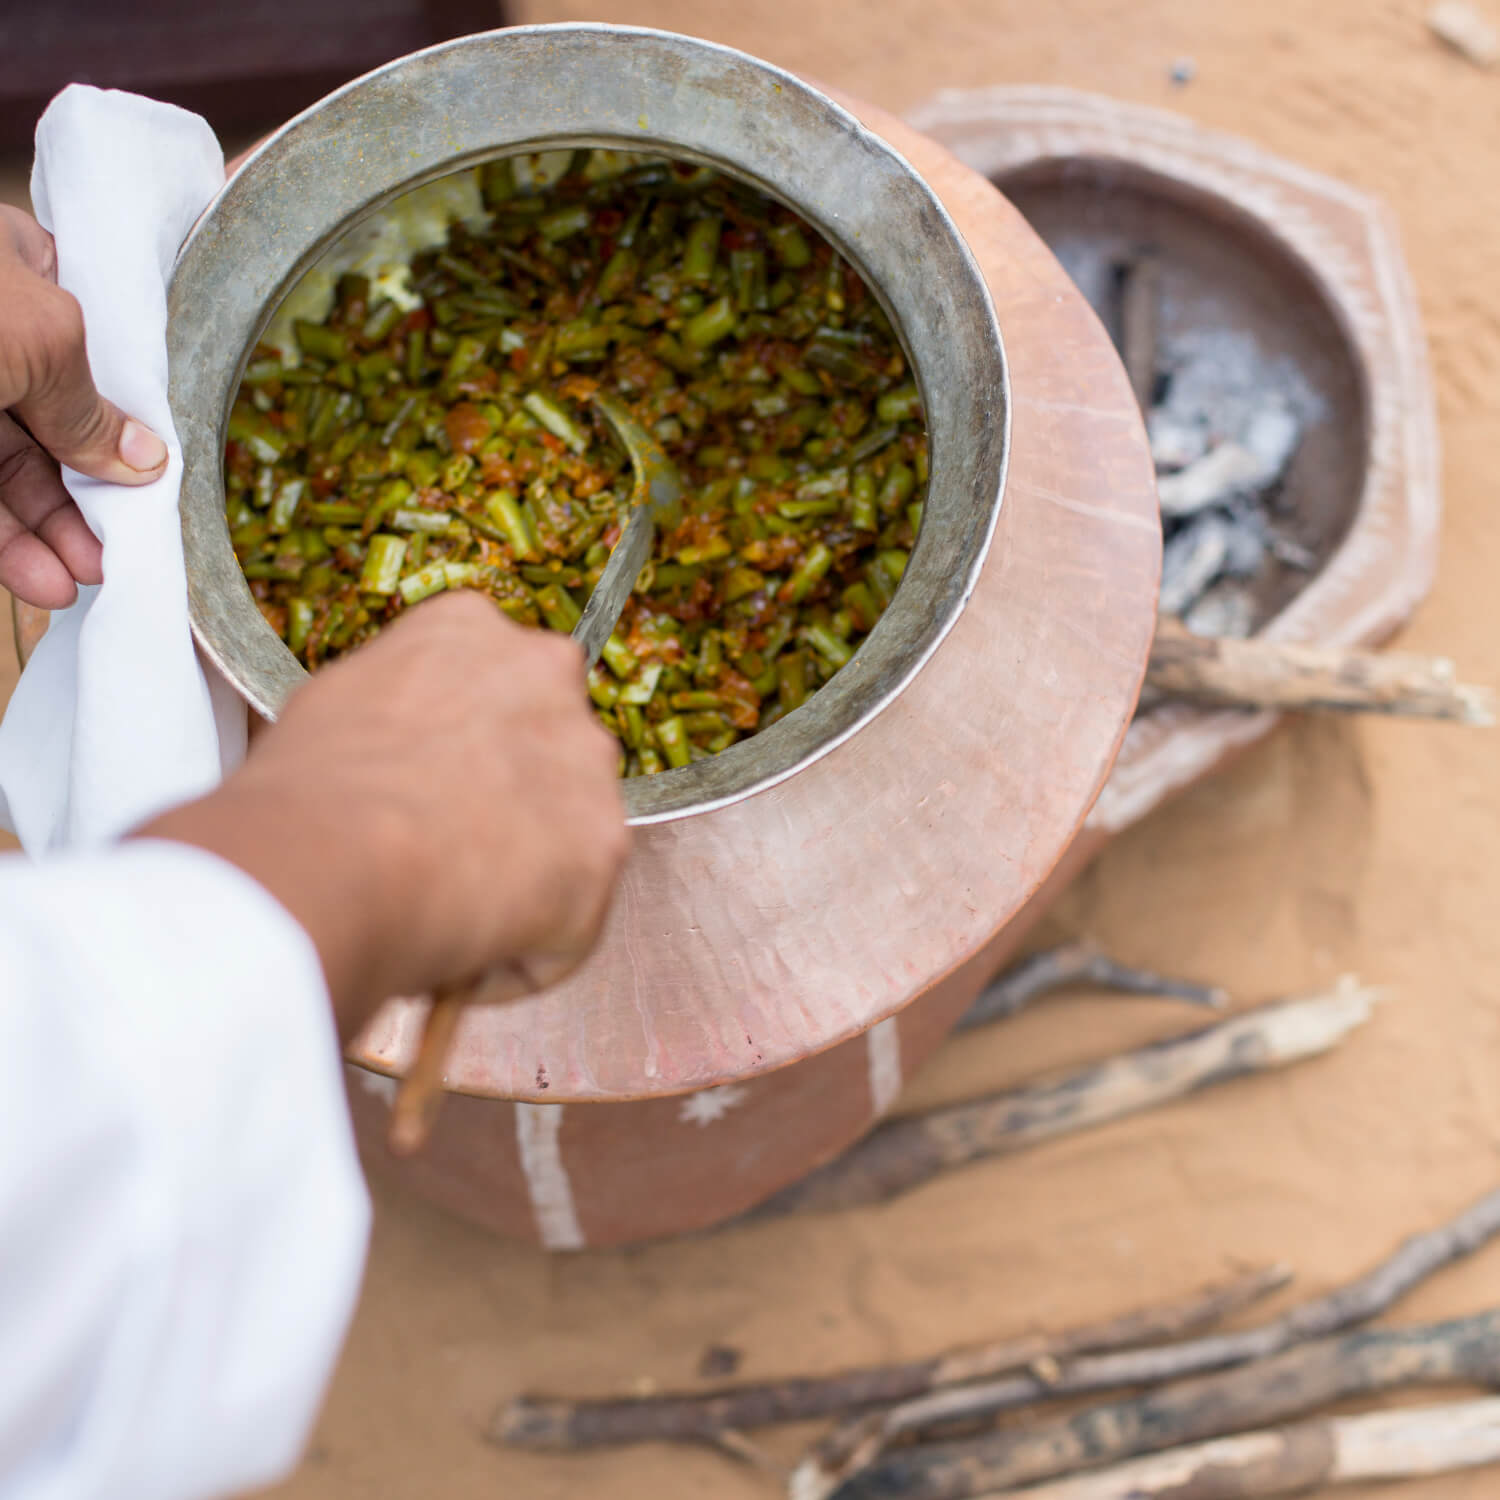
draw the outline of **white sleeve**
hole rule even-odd
[[[102,852],[35,863],[0,855],[0,1497],[13,1500],[201,1500],[272,1482],[297,1462],[358,1296],[370,1211],[348,1121],[339,1051],[320,963],[305,932],[258,884],[216,856],[168,842],[136,842]]]

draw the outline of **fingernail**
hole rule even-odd
[[[123,462],[133,469],[142,472],[150,472],[161,466],[167,459],[167,449],[162,440],[148,428],[133,419],[126,419],[122,428],[118,452]]]

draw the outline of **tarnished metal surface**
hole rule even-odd
[[[228,539],[221,471],[224,427],[246,356],[290,288],[342,234],[410,189],[494,155],[587,145],[657,152],[711,164],[777,197],[812,221],[865,276],[900,332],[925,402],[932,467],[922,532],[895,600],[852,662],[800,710],[719,756],[624,786],[630,820],[642,824],[721,806],[783,780],[850,737],[901,692],[949,632],[973,589],[999,514],[1009,442],[1008,374],[989,292],[962,238],[933,192],[901,156],[839,106],[785,72],[726,48],[667,33],[590,25],[519,28],[470,37],[399,60],[330,96],[272,137],[227,184],[183,247],[169,292],[170,395],[185,459],[182,511],[192,621],[199,644],[256,709],[272,718],[305,674],[255,606]]]
[[[680,516],[681,484],[677,471],[652,435],[635,422],[622,401],[601,391],[592,398],[628,453],[635,477],[631,501],[633,512],[585,606],[573,635],[583,648],[590,668],[598,661],[650,553],[659,525],[664,530]]]

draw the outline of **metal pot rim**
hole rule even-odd
[[[566,145],[608,145],[705,161],[777,197],[810,220],[859,269],[901,332],[923,400],[929,428],[930,476],[922,533],[890,608],[850,663],[793,715],[714,758],[623,785],[629,820],[640,825],[712,810],[773,786],[841,744],[895,700],[952,628],[973,590],[998,521],[1010,442],[1010,400],[1005,356],[988,288],[957,228],[921,176],[895,151],[834,102],[785,71],[728,48],[666,32],[611,25],[565,24],[513,28],[461,38],[394,61],[320,101],[266,140],[210,205],[180,250],[169,290],[168,343],[171,403],[184,458],[181,511],[192,629],[203,652],[258,712],[272,718],[307,675],[259,612],[232,551],[225,514],[222,469],[224,426],[249,352],[292,285],[355,223],[410,189],[490,157]]]

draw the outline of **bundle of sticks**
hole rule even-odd
[[[1446,1224],[1415,1235],[1360,1278],[1239,1331],[1208,1332],[1286,1287],[1293,1274],[1285,1265],[1252,1268],[1183,1299],[1077,1327],[1020,1334],[915,1360],[685,1392],[607,1400],[518,1396],[497,1413],[489,1435],[498,1444],[571,1452],[649,1441],[708,1443],[763,1470],[791,1500],[984,1500],[1020,1490],[1031,1500],[1255,1500],[1348,1481],[1396,1478],[1500,1461],[1500,1398],[1348,1417],[1316,1414],[1351,1397],[1441,1384],[1500,1385],[1500,1308],[1445,1322],[1395,1329],[1364,1328],[1420,1282],[1500,1235],[1500,1189]],[[1312,1058],[1340,1044],[1371,1016],[1377,994],[1351,979],[1326,993],[1262,1005],[1056,1078],[886,1123],[846,1154],[760,1208],[756,1216],[840,1209],[912,1190],[942,1171],[1161,1105],[1194,1091]],[[1084,941],[1031,955],[1000,976],[975,1002],[961,1029],[1011,1017],[1041,998],[1081,985],[1223,1011],[1222,989],[1123,965]],[[834,1423],[789,1472],[775,1466],[747,1431],[820,1418]]]
[[[776,1476],[791,1500],[977,1500],[1025,1487],[1029,1500],[1256,1500],[1344,1480],[1390,1478],[1500,1460],[1500,1400],[1474,1400],[1420,1410],[1334,1418],[1311,1415],[1351,1396],[1440,1383],[1500,1384],[1500,1309],[1442,1323],[1389,1331],[1361,1329],[1419,1282],[1500,1234],[1500,1190],[1444,1226],[1416,1235],[1367,1275],[1240,1332],[1204,1332],[1285,1287],[1292,1275],[1284,1265],[1250,1269],[1182,1300],[1071,1329],[1027,1333],[916,1360],[689,1392],[616,1399],[516,1398],[498,1412],[490,1436],[497,1443],[569,1452],[646,1441],[709,1443]],[[887,1123],[838,1160],[764,1205],[757,1216],[836,1209],[879,1201],[916,1187],[941,1171],[1161,1105],[1193,1091],[1311,1058],[1339,1044],[1372,1015],[1375,992],[1347,979],[1326,994],[1266,1004],[1057,1078]],[[1016,1014],[1040,998],[1082,984],[1218,1010],[1228,1002],[1221,989],[1122,965],[1084,941],[1030,956],[994,981],[960,1024],[972,1027]],[[829,1418],[836,1422],[789,1473],[779,1471],[745,1432],[770,1425]],[[1016,1414],[1059,1401],[1075,1407],[1017,1424]]]
[[[1363,1327],[1439,1269],[1476,1251],[1500,1233],[1500,1192],[1495,1190],[1442,1226],[1414,1235],[1366,1275],[1237,1332],[1202,1332],[1284,1287],[1291,1275],[1285,1267],[1259,1268],[1173,1304],[1141,1309],[1101,1323],[1013,1338],[923,1360],[688,1394],[596,1401],[520,1398],[500,1410],[490,1436],[497,1442],[563,1451],[645,1441],[709,1442],[776,1475],[790,1500],[991,1500],[1018,1494],[1029,1500],[1243,1500],[1298,1494],[1346,1481],[1406,1478],[1500,1461],[1500,1398],[1485,1397],[1355,1416],[1318,1416],[1325,1407],[1355,1397],[1448,1385],[1500,1386],[1500,1308],[1439,1322],[1389,1329]],[[839,1419],[787,1475],[743,1435],[746,1428],[832,1415]],[[1069,1400],[1056,1415],[1032,1409]]]

